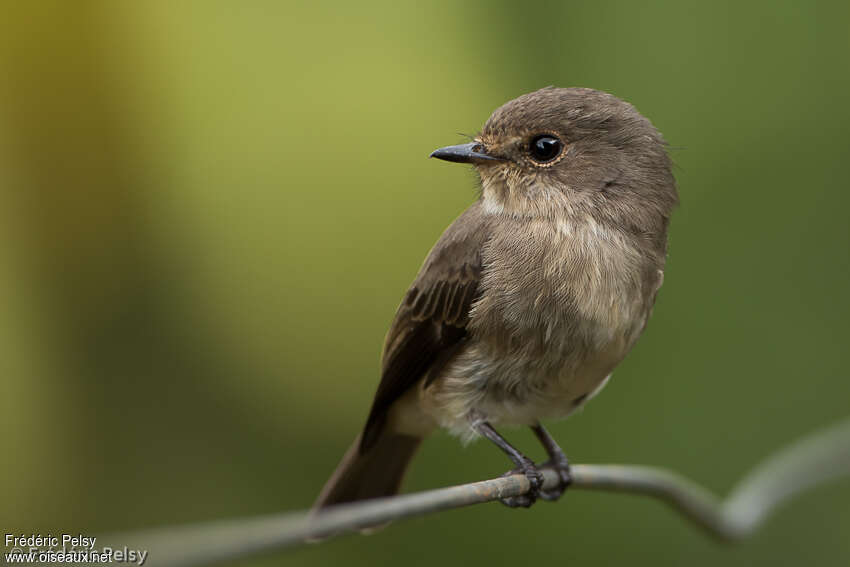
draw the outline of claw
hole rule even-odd
[[[509,476],[517,474],[524,474],[529,481],[531,487],[528,493],[518,496],[501,498],[500,502],[505,505],[512,508],[521,507],[529,508],[536,502],[538,496],[542,496],[541,488],[544,480],[542,473],[531,460],[524,460],[520,467],[507,472],[501,476]]]
[[[542,489],[539,493],[540,498],[547,501],[557,501],[572,482],[570,466],[565,457],[563,458],[556,458],[550,459],[541,465],[540,468],[551,467],[559,476],[560,482],[556,488],[544,491]]]

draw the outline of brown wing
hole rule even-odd
[[[444,233],[429,254],[416,278],[398,309],[385,341],[382,365],[382,377],[364,430],[360,447],[361,453],[373,445],[381,431],[391,404],[422,379],[429,383],[464,343],[471,304],[478,297],[481,272],[481,251],[489,235],[488,221],[479,201],[467,209]]]

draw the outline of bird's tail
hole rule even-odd
[[[397,434],[385,430],[367,450],[361,453],[360,448],[362,434],[357,437],[324,487],[313,507],[314,511],[337,504],[394,495],[398,492],[408,464],[421,442],[421,438],[407,435]]]

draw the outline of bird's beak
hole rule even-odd
[[[445,147],[438,149],[431,153],[429,157],[436,158],[447,161],[465,163],[476,163],[504,161],[502,158],[496,157],[488,154],[482,144],[477,142],[470,142],[470,143]]]

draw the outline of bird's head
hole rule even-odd
[[[647,231],[666,221],[678,199],[665,142],[660,133],[629,104],[609,94],[592,89],[548,87],[519,97],[498,108],[488,119],[479,135],[470,143],[438,149],[430,156],[450,161],[474,164],[480,176],[485,209],[491,213],[525,217],[561,217],[565,215],[590,214],[599,219],[632,226],[635,231]]]

